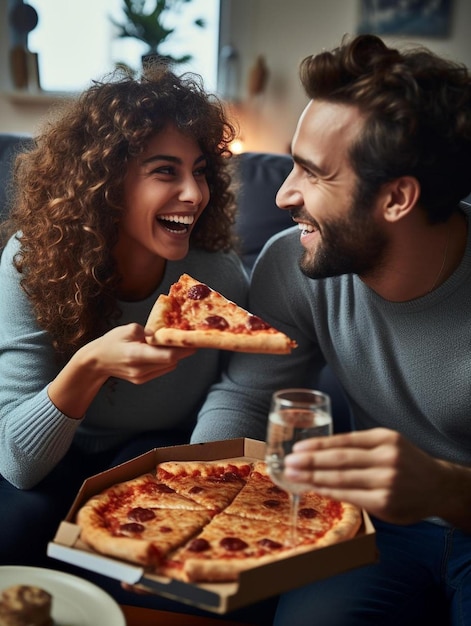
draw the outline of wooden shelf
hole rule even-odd
[[[39,90],[35,91],[30,91],[26,90],[21,90],[5,91],[1,93],[11,102],[15,104],[39,104],[44,105],[53,104],[58,101],[66,99],[71,99],[75,98],[77,94],[70,92],[61,92],[43,91]]]

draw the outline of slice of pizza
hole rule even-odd
[[[78,511],[76,520],[81,529],[80,538],[85,544],[102,554],[147,566],[152,566],[161,562],[168,553],[177,548],[200,531],[212,516],[206,508],[184,497],[157,481],[152,475],[146,474],[135,479],[113,486],[90,498]]]
[[[165,509],[135,507],[127,508],[118,507],[114,510],[103,511],[92,506],[85,505],[80,511],[77,522],[81,527],[81,540],[99,553],[119,559],[149,567],[157,565],[162,562],[169,552],[177,548],[198,532],[210,519],[209,513],[203,510]]]
[[[266,464],[257,462],[254,467],[245,485],[225,510],[226,513],[252,519],[260,519],[277,523],[290,524],[290,501],[288,493],[273,483],[266,470]]]
[[[149,343],[156,345],[221,349],[235,351],[259,353],[286,354],[298,345],[286,335],[279,331],[257,316],[250,313],[205,284],[184,273],[170,288],[168,295],[163,294],[158,297],[145,326],[154,334],[147,339]]]
[[[115,485],[106,490],[101,496],[120,503],[124,505],[128,502],[133,506],[176,509],[199,510],[204,510],[206,507],[199,505],[193,500],[180,495],[176,491],[166,484],[158,480],[154,473],[148,473]]]
[[[252,468],[251,463],[245,461],[233,460],[223,461],[173,461],[163,462],[158,465],[156,473],[158,480],[165,484],[182,496],[189,499],[215,513],[221,511],[230,504],[244,486]]]
[[[265,462],[261,461],[256,463],[245,485],[229,506],[224,510],[228,514],[234,515],[253,520],[264,520],[273,524],[290,524],[290,516],[291,512],[289,494],[273,483],[267,471]],[[353,505],[322,496],[313,491],[301,493],[297,517],[297,530],[305,530],[315,533],[318,538],[323,537],[327,534],[335,542],[355,535],[361,523],[361,511]]]
[[[294,547],[290,546],[290,526],[286,524],[274,524],[268,521],[246,519],[223,512],[214,517],[202,530],[199,534],[169,556],[156,570],[158,574],[189,582],[226,582],[236,580],[241,572],[283,558],[309,551],[321,543],[314,534],[304,530],[298,530],[298,544]]]

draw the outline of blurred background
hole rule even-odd
[[[158,54],[172,57],[176,71],[194,71],[202,76],[207,89],[219,95],[227,104],[239,128],[237,151],[287,152],[298,117],[306,102],[298,77],[299,62],[306,56],[338,45],[343,35],[370,32],[378,34],[388,45],[423,44],[441,55],[461,62],[471,68],[471,0],[60,0],[0,0],[0,132],[34,133],[51,108],[63,98],[72,98],[94,80],[99,80],[120,63],[131,71],[139,73],[145,54]]]

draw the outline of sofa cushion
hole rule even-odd
[[[240,254],[246,268],[250,271],[258,254],[265,243],[271,236],[284,229],[293,226],[289,212],[278,208],[275,202],[276,193],[292,168],[292,160],[290,156],[283,154],[273,154],[249,152],[238,155],[234,158],[238,188],[237,193],[237,200],[238,212],[236,228],[240,241]]]

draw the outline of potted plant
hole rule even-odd
[[[129,37],[137,39],[147,44],[148,50],[143,56],[143,62],[150,57],[158,56],[172,63],[181,63],[188,62],[192,57],[188,54],[178,57],[162,54],[159,48],[174,33],[176,29],[164,25],[165,19],[170,13],[179,11],[184,4],[191,2],[191,0],[155,0],[154,8],[149,13],[145,11],[146,0],[124,0],[123,11],[127,20],[123,23],[119,23],[110,18],[112,22],[118,29],[118,37]],[[193,23],[198,27],[205,27],[204,19],[196,19]]]

